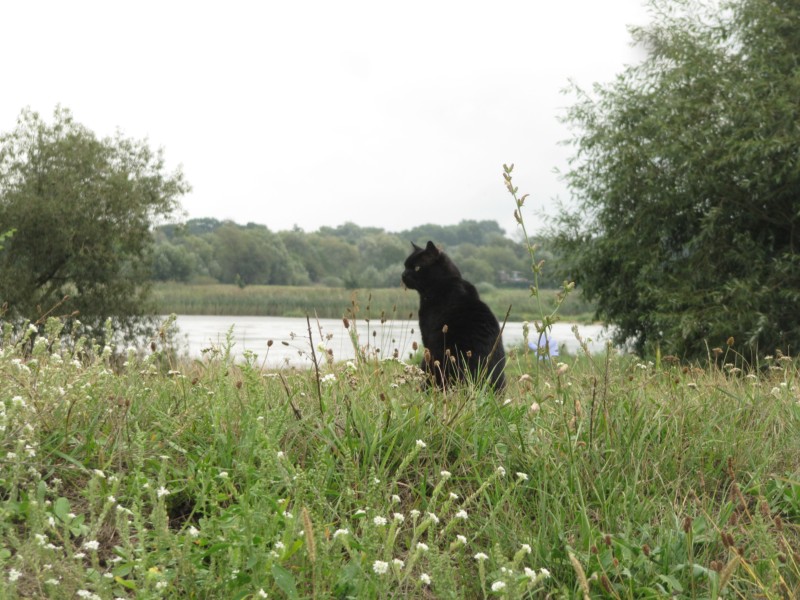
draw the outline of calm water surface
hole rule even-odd
[[[230,353],[239,360],[245,352],[251,352],[268,368],[287,366],[307,367],[312,365],[308,326],[306,318],[226,316],[198,316],[178,315],[176,323],[179,331],[178,340],[180,351],[192,358],[200,358],[205,354],[226,348],[230,337]],[[396,356],[407,359],[414,341],[421,345],[417,321],[385,321],[374,320],[368,323],[364,321],[357,321],[358,346],[381,358]],[[353,325],[348,332],[341,319],[311,319],[311,334],[315,354],[332,353],[334,360],[348,360],[355,356],[354,343],[351,337]],[[579,331],[593,353],[603,351],[608,335],[601,325],[578,325]],[[571,330],[573,323],[557,323],[553,328],[553,338],[561,346],[565,346],[571,354],[578,351],[579,344]],[[503,341],[506,348],[519,345],[523,342],[523,326],[521,322],[508,322],[504,330]]]

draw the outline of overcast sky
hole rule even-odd
[[[307,231],[348,221],[395,231],[426,223],[452,224],[464,219],[493,219],[514,235],[513,202],[502,184],[502,163],[514,161],[517,185],[531,195],[525,216],[532,229],[541,226],[541,213],[554,213],[556,197],[568,201],[568,192],[554,169],[564,169],[571,150],[558,144],[570,134],[557,118],[573,100],[560,93],[571,79],[584,87],[609,80],[639,58],[626,26],[648,22],[642,0],[542,0],[481,2],[309,0],[305,2],[51,1],[4,2],[0,11],[0,53],[3,57],[0,131],[11,131],[22,108],[30,107],[50,119],[57,103],[71,110],[78,121],[104,137],[120,129],[127,137],[146,138],[152,147],[162,147],[171,168],[180,165],[193,189],[181,202],[188,217],[210,217],[265,224],[274,231],[298,226]]]

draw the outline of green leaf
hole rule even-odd
[[[273,577],[277,585],[289,598],[293,599],[298,598],[294,576],[286,569],[278,565],[272,565],[271,572]]]

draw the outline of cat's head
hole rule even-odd
[[[403,282],[408,288],[421,291],[434,286],[438,283],[448,279],[461,278],[460,272],[450,259],[434,245],[432,241],[429,241],[424,249],[411,242],[414,250],[404,263],[404,270],[401,277]]]

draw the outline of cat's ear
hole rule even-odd
[[[418,246],[412,241],[411,242],[412,246],[415,251],[423,251],[421,250],[423,249]]]
[[[434,245],[432,241],[428,241],[425,250],[435,255],[436,256],[438,256],[440,252],[438,248]]]

